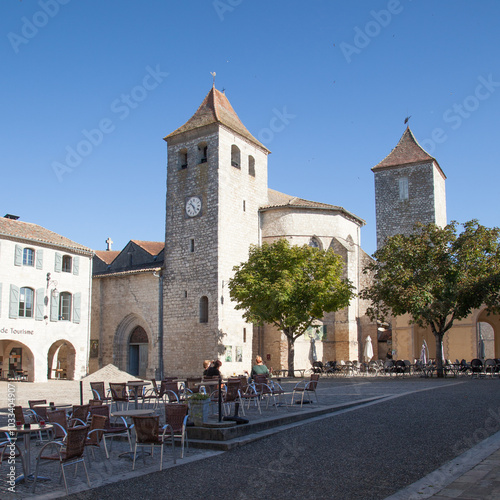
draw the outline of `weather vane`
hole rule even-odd
[[[212,74],[213,80],[213,86],[215,86],[215,80],[216,72],[210,72],[211,76]]]
[[[404,121],[404,125],[405,123],[406,125],[411,117],[411,114],[410,116],[407,116]]]

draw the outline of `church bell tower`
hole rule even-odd
[[[396,146],[386,158],[372,168],[375,178],[376,224],[377,236],[377,248],[381,248],[387,238],[396,234],[410,234],[416,222],[420,222],[424,224],[433,223],[443,227],[447,224],[446,215],[445,175],[435,158],[431,156],[421,147],[408,127]]]
[[[250,134],[236,114],[226,96],[213,86],[193,116],[183,125],[165,137],[168,147],[164,286],[163,308],[164,328],[164,374],[200,375],[203,360],[219,358],[223,361],[222,372],[227,373],[240,372],[250,366],[252,354],[252,325],[245,322],[230,300],[227,284],[233,273],[233,267],[247,260],[250,244],[259,244],[259,207],[267,203],[267,157],[269,150]]]

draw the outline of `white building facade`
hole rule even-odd
[[[35,224],[19,221],[11,216],[0,218],[0,365],[2,379],[42,382],[50,378],[80,379],[87,374],[90,334],[90,308],[91,302],[92,250]]]

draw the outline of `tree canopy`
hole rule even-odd
[[[463,319],[475,309],[487,305],[490,310],[497,310],[499,303],[500,281],[500,230],[496,228],[487,228],[473,220],[463,224],[463,231],[457,235],[458,222],[453,221],[443,229],[434,224],[425,225],[417,224],[413,234],[407,235],[399,234],[388,238],[384,246],[374,253],[375,260],[366,267],[365,272],[373,273],[373,284],[361,292],[361,297],[372,301],[372,305],[367,312],[372,319],[384,320],[390,313],[394,316],[409,314],[412,322],[422,327],[430,327],[436,339],[438,373],[442,376],[442,340],[445,333],[452,327],[455,320]]]
[[[353,286],[349,280],[342,278],[344,264],[341,258],[331,250],[324,251],[307,245],[301,246],[293,246],[285,239],[279,239],[274,242],[251,247],[248,260],[239,266],[234,266],[235,275],[229,282],[230,298],[237,303],[236,309],[244,310],[243,316],[247,321],[258,325],[273,324],[286,335],[288,343],[288,370],[293,373],[294,343],[297,338],[305,333],[308,327],[323,317],[325,313],[336,311],[348,306],[353,295]]]

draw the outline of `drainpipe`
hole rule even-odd
[[[164,372],[163,367],[163,274],[161,270],[159,274],[153,273],[155,277],[159,278],[159,287],[158,291],[159,293],[158,298],[159,302],[158,309],[158,359],[157,378],[159,380],[163,380],[163,376]]]

